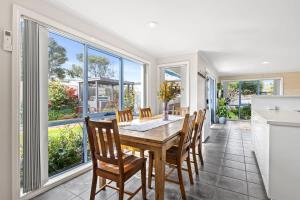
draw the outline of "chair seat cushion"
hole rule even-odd
[[[130,155],[124,154],[123,158],[124,166],[124,174],[129,173],[140,170],[146,160],[145,158],[140,158],[133,155]],[[98,170],[104,171],[115,175],[119,175],[120,173],[119,166],[117,165],[106,163],[107,162],[98,161]]]

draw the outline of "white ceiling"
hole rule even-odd
[[[47,0],[57,6],[71,11],[93,22],[98,26],[120,37],[133,45],[158,58],[202,51],[221,75],[226,75],[254,73],[300,71],[300,0],[294,0],[112,0],[108,1],[100,0]],[[151,30],[146,24],[150,21],[157,21],[159,24],[157,28]],[[271,63],[263,66],[262,61],[267,61]]]

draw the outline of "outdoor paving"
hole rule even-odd
[[[204,165],[199,169],[199,176],[193,173],[194,185],[190,185],[187,172],[184,172],[185,189],[188,199],[193,200],[263,200],[267,199],[265,192],[253,152],[253,148],[251,140],[252,136],[250,130],[250,123],[245,121],[240,121],[236,122],[229,122],[225,125],[214,125],[210,136],[208,140],[203,146]],[[85,200],[89,199],[91,180],[91,171],[90,171],[33,199],[36,200]],[[172,183],[166,182],[165,191],[165,199],[181,199],[180,191],[178,185]],[[97,200],[113,199],[118,199],[118,193],[111,189],[107,188],[106,191],[100,192],[96,197]],[[139,173],[126,182],[125,190],[132,191],[139,187],[141,182]],[[147,199],[155,199],[155,194],[154,189],[147,189]],[[134,199],[141,199],[141,191]],[[172,178],[177,179],[175,170]],[[154,187],[154,181],[152,181],[152,187]],[[129,198],[125,194],[125,199]]]

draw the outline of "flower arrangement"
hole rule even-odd
[[[164,102],[164,120],[168,120],[168,112],[167,114],[168,108],[168,102],[174,99],[179,95],[180,95],[181,91],[181,87],[180,87],[179,83],[174,82],[170,81],[164,81],[160,86],[160,91],[158,92],[158,96],[160,100]]]

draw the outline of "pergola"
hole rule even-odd
[[[88,91],[91,89],[90,84],[93,85],[95,85],[95,98],[96,99],[92,100],[96,102],[96,107],[97,111],[99,111],[99,107],[98,103],[99,99],[99,87],[100,85],[111,86],[112,92],[112,98],[114,95],[114,90],[116,86],[120,86],[120,83],[122,83],[118,80],[102,77],[98,77],[100,78],[89,78],[88,81],[88,87],[89,87]],[[134,85],[139,85],[142,83],[138,82],[123,81],[123,88],[127,87],[129,92],[132,89],[134,89]],[[83,87],[83,83],[85,82],[81,81],[79,83],[79,93],[80,95],[84,86]],[[120,96],[123,92],[123,90],[119,89],[119,94]],[[90,99],[89,101],[91,101]]]

